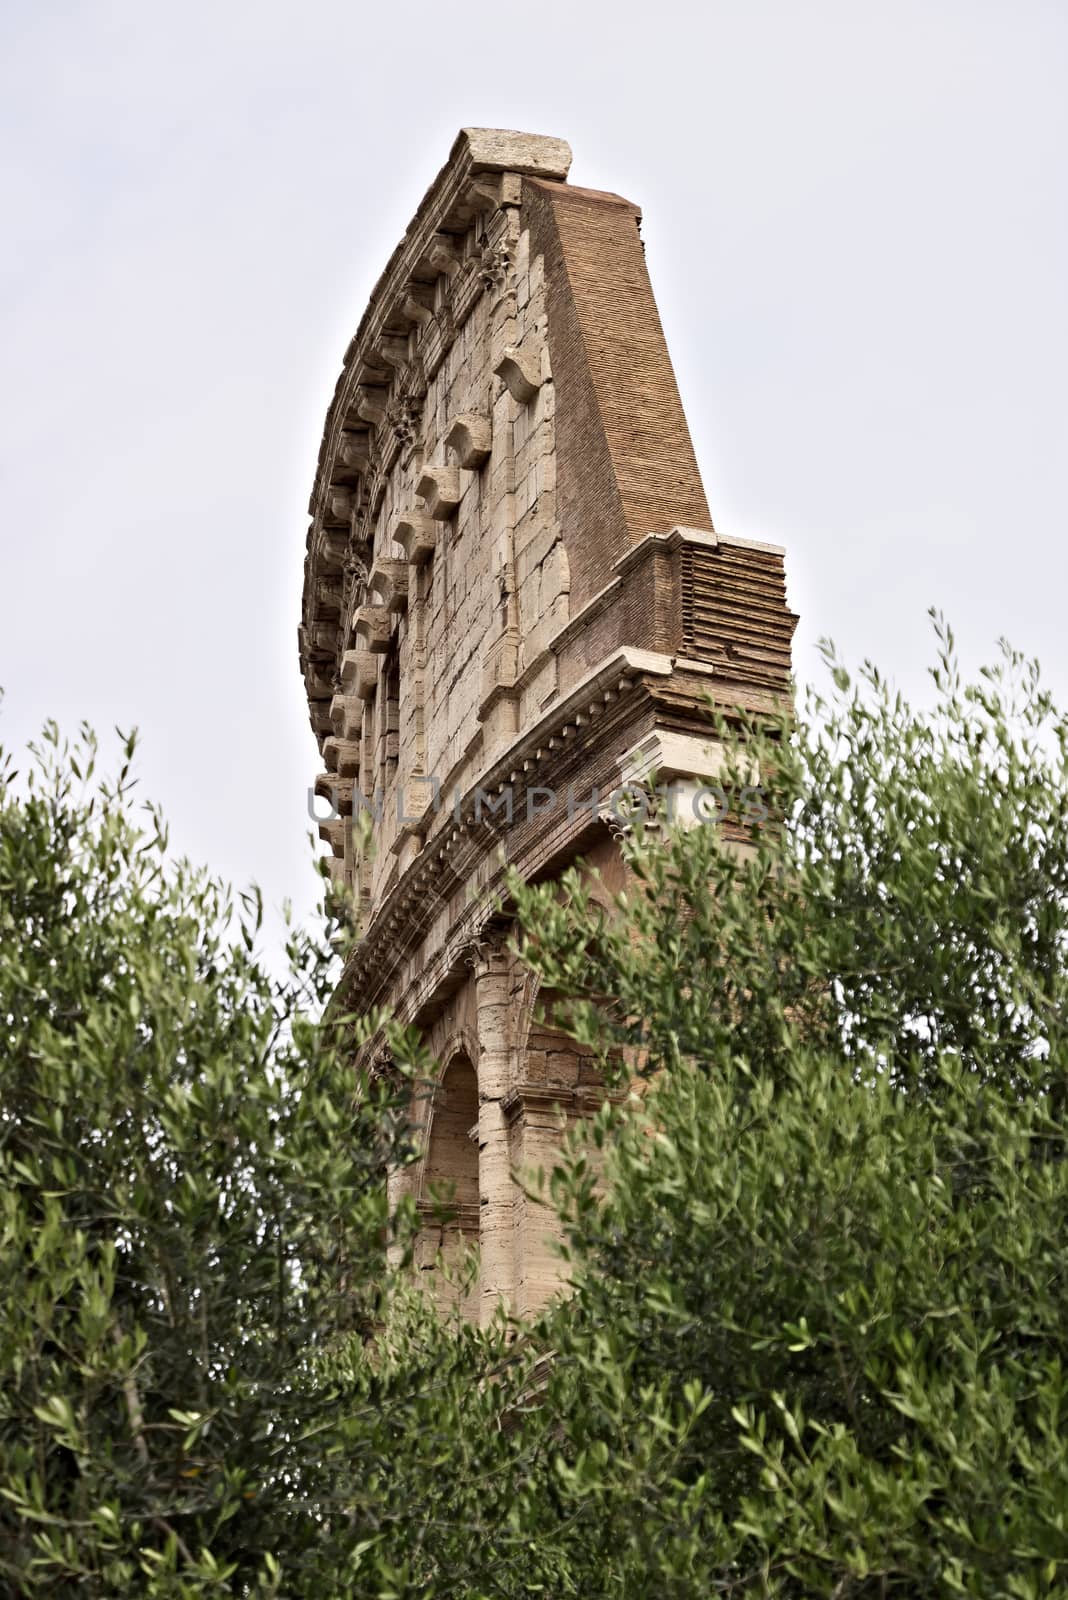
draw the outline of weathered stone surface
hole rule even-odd
[[[477,413],[465,413],[456,417],[445,432],[445,446],[453,450],[460,466],[469,470],[478,470],[489,457],[492,447],[492,426],[489,416]]]
[[[367,580],[367,590],[374,603],[384,607],[387,612],[403,610],[407,607],[408,587],[408,568],[405,560],[380,555],[375,561]]]
[[[366,431],[359,432],[346,432],[341,435],[338,452],[338,460],[342,465],[360,473],[366,472],[369,465],[369,437]]]
[[[360,648],[346,652],[342,660],[341,675],[344,688],[361,699],[368,699],[375,693],[378,681],[379,655],[366,648]]]
[[[341,778],[353,779],[358,773],[360,760],[360,745],[358,741],[347,740],[336,736],[331,736],[324,739],[323,754],[328,772],[335,773]]]
[[[422,566],[432,555],[436,546],[437,530],[435,519],[426,510],[410,510],[399,516],[393,527],[393,540],[402,550],[407,561],[414,566]]]
[[[534,398],[542,382],[541,359],[540,352],[527,351],[511,346],[505,350],[494,370],[505,384],[513,398],[522,404],[526,404]]]
[[[334,858],[343,857],[345,852],[345,834],[350,825],[344,819],[322,821],[318,825],[319,838],[330,845]]]
[[[350,489],[332,486],[324,499],[323,526],[348,526],[356,508],[355,499]]]
[[[326,771],[317,776],[314,786],[314,795],[329,802],[341,817],[350,816],[353,808],[353,777],[342,778],[336,772]]]
[[[782,551],[714,532],[651,289],[633,203],[566,184],[570,153],[563,141],[504,131],[464,129],[384,271],[347,354],[325,427],[311,503],[299,652],[315,729],[339,816],[322,824],[333,877],[355,891],[362,935],[342,979],[348,1003],[418,1024],[443,1071],[432,1105],[412,1107],[425,1126],[424,1160],[390,1177],[390,1195],[411,1194],[426,1220],[417,1263],[432,1286],[437,1252],[452,1260],[472,1240],[481,1244],[480,1288],[464,1313],[485,1318],[502,1298],[522,1312],[536,1307],[560,1280],[543,1212],[514,1181],[517,1170],[551,1166],[563,1129],[602,1096],[588,1057],[535,1018],[532,981],[507,952],[507,923],[496,914],[504,856],[526,876],[553,874],[581,855],[611,888],[623,884],[612,791],[660,766],[693,788],[718,770],[705,704],[768,710],[788,695],[793,617],[786,604]],[[360,857],[350,825],[356,787],[375,798],[373,848]],[[435,1177],[456,1183],[457,1217],[440,1226],[426,1200]],[[371,1070],[384,1044],[377,1036],[361,1048],[356,1070]]]
[[[366,604],[358,608],[354,618],[353,635],[357,648],[379,654],[386,653],[390,646],[391,635],[390,614],[383,604]]]
[[[416,486],[416,493],[423,498],[429,513],[435,520],[444,521],[449,519],[457,509],[461,496],[459,470],[454,466],[425,467]]]

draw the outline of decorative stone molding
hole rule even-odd
[[[527,404],[535,397],[543,381],[541,356],[532,350],[509,346],[494,368],[496,375],[502,379],[513,398],[520,404]]]
[[[321,663],[311,663],[304,675],[305,686],[309,700],[318,700],[330,697],[334,689],[334,675]]]
[[[518,972],[520,980],[525,980],[527,972],[516,961],[508,945],[510,926],[506,918],[491,915],[479,929],[477,934],[462,946],[461,953],[463,961],[478,976],[495,974],[501,976]]]
[[[504,185],[508,184],[513,204],[518,203],[515,188],[515,180],[504,174],[481,174],[472,178],[467,185],[465,192],[468,202],[477,210],[488,209],[492,211],[506,203],[502,190]]]
[[[432,319],[433,314],[432,307],[425,298],[428,292],[426,286],[410,283],[397,304],[395,315],[400,319],[419,328]]]
[[[446,1234],[454,1231],[465,1236],[477,1237],[479,1231],[480,1209],[477,1203],[439,1203],[427,1198],[420,1198],[415,1201],[415,1208],[424,1226],[436,1227]]]
[[[339,577],[322,577],[316,587],[312,614],[315,621],[335,618],[339,615],[342,599],[341,581]]]
[[[355,740],[360,737],[362,726],[362,714],[363,704],[360,697],[338,693],[333,697],[330,707],[330,720],[336,736],[344,740]]]
[[[353,807],[353,793],[354,781],[352,776],[343,779],[335,772],[327,771],[321,773],[315,778],[314,793],[316,797],[327,800],[342,817],[351,816]]]
[[[438,521],[446,521],[454,514],[459,504],[461,496],[459,469],[454,466],[425,467],[415,490],[424,500],[431,517]]]
[[[713,739],[677,732],[657,726],[620,757],[620,773],[623,784],[642,784],[654,773],[662,780],[683,776],[715,778],[722,772],[723,760],[722,749]]]
[[[698,547],[709,550],[718,550],[721,542],[719,535],[712,529],[696,529],[676,527],[665,533],[651,533],[638,541],[613,564],[613,571],[621,576],[648,560],[650,555],[658,551],[674,552],[685,546]],[[779,551],[773,546],[760,546],[766,549]]]
[[[321,570],[326,574],[331,576],[343,573],[348,548],[349,530],[325,527],[319,533],[315,550]]]
[[[521,1084],[511,1091],[502,1101],[502,1109],[506,1118],[510,1123],[532,1113],[558,1118],[564,1123],[576,1115],[576,1090],[570,1086],[537,1085]]]
[[[345,842],[346,834],[351,828],[351,823],[346,818],[338,818],[333,820],[320,821],[318,825],[318,835],[322,841],[329,844],[334,858],[343,858],[345,853]]]
[[[358,776],[361,757],[361,746],[359,740],[348,740],[335,736],[325,738],[322,753],[328,772],[337,773],[338,777],[352,779]]]
[[[508,246],[499,244],[495,246],[487,246],[482,249],[479,266],[479,276],[486,290],[500,289],[510,282],[512,275],[512,252]]]
[[[382,1080],[396,1084],[400,1082],[401,1076],[396,1064],[392,1051],[388,1045],[383,1042],[374,1052],[368,1063],[368,1071],[371,1078],[377,1080]]]
[[[389,649],[391,637],[391,616],[384,606],[364,604],[357,609],[354,619],[353,637],[357,650],[363,650],[379,654],[384,653]]]
[[[385,440],[383,447],[385,451],[381,464],[385,466],[391,459],[390,444],[406,454],[417,443],[422,402],[420,394],[402,393],[392,397],[386,408],[382,429]]]
[[[437,535],[435,520],[427,510],[414,510],[406,512],[394,522],[392,533],[393,542],[403,550],[406,560],[414,567],[421,567],[434,552]]]
[[[460,467],[469,470],[478,470],[490,456],[492,444],[492,425],[489,417],[478,413],[463,413],[454,418],[445,435],[444,444],[455,453]]]
[[[408,570],[407,561],[384,557],[379,557],[374,563],[368,579],[367,592],[388,612],[401,611],[408,606]]]
[[[460,271],[461,259],[454,238],[449,234],[439,233],[434,235],[427,249],[426,258],[429,264],[437,271],[443,274],[450,280]]]
[[[499,845],[500,831],[484,808],[480,822],[475,818],[479,795],[497,795],[506,785],[513,790],[514,808],[522,812],[528,791],[546,783],[541,773],[553,764],[566,739],[582,725],[580,719],[592,720],[631,699],[642,680],[669,680],[673,669],[670,658],[640,650],[619,650],[587,675],[562,699],[552,705],[534,727],[521,731],[481,775],[476,786],[455,799],[448,811],[452,823],[419,856],[386,896],[360,945],[354,950],[343,980],[345,990],[359,992],[370,1006],[388,978],[382,962],[387,944],[399,961],[409,946],[413,928],[421,927],[430,888],[443,900],[465,878],[465,855],[474,863]],[[613,778],[619,772],[616,760],[612,760]],[[469,934],[461,948],[471,943]]]
[[[341,674],[344,688],[364,700],[369,698],[376,692],[378,677],[378,665],[380,655],[365,648],[347,651],[343,657]]]
[[[341,434],[337,459],[343,466],[361,474],[368,472],[370,463],[369,450],[369,439],[367,431],[346,431]]]
[[[324,624],[315,624],[307,626],[302,625],[298,631],[298,640],[302,654],[308,661],[328,658],[333,659],[334,652],[335,632],[334,628]]]
[[[391,367],[401,368],[407,364],[409,357],[409,344],[407,335],[381,333],[374,347],[374,354]]]
[[[352,490],[332,484],[324,502],[323,521],[326,526],[348,526],[356,509],[356,501]]]
[[[387,392],[381,388],[362,386],[356,391],[355,402],[355,411],[357,416],[375,429],[381,425],[385,417]]]

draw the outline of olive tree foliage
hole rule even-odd
[[[758,768],[772,819],[731,850],[712,826],[662,836],[638,829],[626,847],[632,881],[608,912],[578,872],[558,886],[514,887],[526,959],[559,995],[572,1033],[599,1046],[618,1087],[635,1079],[611,1064],[622,1050],[641,1091],[601,1114],[553,1179],[566,1224],[575,1290],[542,1333],[554,1353],[541,1412],[523,1422],[556,1440],[544,1486],[516,1484],[530,1539],[543,1538],[559,1571],[544,1592],[619,1595],[1036,1596],[1068,1593],[1068,1047],[1068,731],[1032,665],[1009,650],[971,686],[961,683],[949,631],[940,623],[935,708],[914,712],[869,665],[856,682],[828,651],[829,688],[796,723],[720,725],[728,750],[727,788],[740,793]],[[486,1594],[532,1592],[488,1583]]]
[[[624,846],[631,880],[612,903],[578,870],[554,885],[511,884],[523,955],[555,997],[553,1018],[600,1051],[606,1080],[623,1095],[572,1139],[546,1190],[564,1219],[571,1289],[539,1322],[477,1355],[497,1363],[466,1399],[454,1368],[438,1394],[422,1392],[390,1456],[389,1481],[409,1510],[400,1541],[385,1529],[369,1554],[368,1594],[497,1597],[916,1596],[1042,1596],[1068,1593],[1068,1121],[1064,1093],[1068,1015],[1068,733],[1032,666],[1009,651],[971,686],[962,683],[943,627],[932,710],[911,710],[870,666],[854,681],[830,653],[827,690],[796,720],[720,720],[727,792],[742,796],[758,768],[770,819],[733,848],[712,825],[668,833],[638,827]]]
[[[86,729],[71,748],[49,726],[20,778],[8,756],[0,768],[0,1572],[3,1595],[148,1595],[325,1593],[321,1563],[352,1542],[335,1511],[340,1493],[351,1526],[361,1515],[318,1436],[335,1411],[335,1385],[325,1374],[336,1349],[360,1345],[379,1315],[386,1217],[383,1164],[407,1157],[401,1115],[385,1086],[367,1085],[357,1101],[349,1057],[319,1017],[332,977],[329,949],[294,931],[279,978],[256,954],[261,909],[254,893],[234,900],[216,880],[170,857],[160,815],[135,807],[129,738],[113,782],[96,776],[97,743]]]
[[[160,838],[132,831],[122,787],[81,799],[56,742],[43,788],[0,794],[3,1272],[9,1303],[0,1326],[0,1592],[242,1596],[679,1599],[712,1596],[1035,1596],[1068,1594],[1068,1111],[1065,1104],[1068,899],[1068,732],[1031,665],[1012,654],[965,686],[943,628],[933,709],[910,709],[869,666],[855,680],[829,655],[828,688],[795,719],[719,720],[729,794],[760,780],[769,816],[739,847],[714,826],[633,832],[624,844],[630,878],[611,904],[578,870],[552,885],[510,884],[519,948],[575,1038],[596,1048],[614,1098],[573,1136],[539,1192],[562,1219],[571,1287],[536,1321],[445,1327],[382,1264],[385,1237],[403,1242],[411,1217],[386,1217],[382,1163],[411,1157],[401,1111],[381,1082],[353,1097],[345,1030],[308,1021],[331,977],[323,956],[294,936],[297,973],[279,988],[255,961],[255,910],[229,931],[216,885],[164,860]],[[401,1082],[433,1076],[416,1037],[389,1025]]]

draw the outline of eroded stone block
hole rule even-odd
[[[427,510],[432,518],[438,521],[448,520],[455,512],[460,502],[461,496],[459,469],[454,466],[425,467],[416,486],[416,493],[424,499]]]
[[[461,467],[468,470],[477,470],[490,456],[492,445],[492,425],[489,417],[479,413],[461,413],[453,419],[445,435],[445,445],[453,450]]]

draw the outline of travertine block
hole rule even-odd
[[[347,526],[350,522],[356,508],[356,500],[351,490],[338,486],[331,486],[324,503],[324,520],[328,525]]]
[[[339,818],[319,822],[318,827],[319,838],[330,845],[333,855],[337,858],[344,856],[346,831],[351,829],[351,824],[347,819]]]
[[[383,653],[388,650],[392,634],[390,613],[381,605],[366,604],[359,607],[355,615],[353,634],[357,648],[376,653]]]
[[[352,778],[358,775],[360,763],[360,743],[357,738],[347,739],[331,736],[324,741],[323,755],[328,771],[337,773],[339,777]]]
[[[445,444],[455,452],[459,465],[465,469],[477,471],[490,455],[492,444],[492,427],[489,417],[479,413],[462,413],[454,418],[445,435]]]
[[[369,438],[366,430],[357,432],[350,431],[342,433],[338,451],[338,460],[345,467],[363,473],[369,470]]]
[[[356,393],[354,410],[358,417],[375,428],[380,427],[385,417],[385,392],[382,388],[360,387]]]
[[[364,648],[346,652],[342,659],[341,677],[344,688],[361,699],[366,699],[375,693],[377,686],[380,655]]]
[[[328,771],[318,775],[315,782],[314,792],[317,797],[327,800],[342,817],[351,816],[352,806],[353,777],[342,778],[334,772]]]
[[[386,557],[377,557],[374,563],[367,582],[368,593],[374,602],[381,606],[388,612],[405,610],[408,602],[408,561]]]
[[[362,720],[362,701],[354,696],[339,693],[332,698],[330,709],[330,719],[336,737],[344,741],[348,741],[359,737]]]
[[[541,351],[512,346],[505,349],[494,370],[504,383],[514,399],[522,404],[532,401],[543,381]]]
[[[460,253],[453,238],[446,234],[440,233],[433,236],[427,251],[427,259],[436,270],[446,275],[449,279],[453,278],[460,269]]]
[[[459,470],[456,466],[425,467],[416,487],[416,493],[424,499],[428,511],[432,518],[439,521],[448,520],[455,512],[461,497]]]

